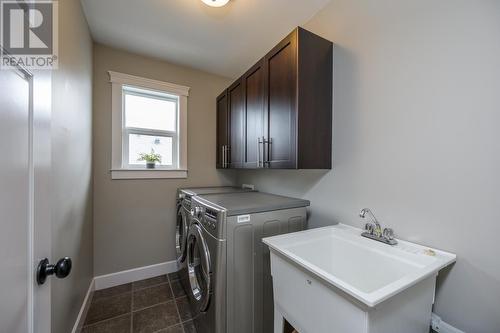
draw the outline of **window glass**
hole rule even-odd
[[[156,96],[148,96],[131,93],[124,91],[125,95],[124,99],[125,121],[125,126],[129,127],[176,132],[177,100],[175,99],[169,99]]]
[[[161,163],[157,163],[166,166],[172,166],[173,162],[172,160],[173,154],[173,141],[172,137],[150,135],[134,134],[129,134],[129,165],[145,165],[146,161],[139,161],[140,155],[142,153],[151,153],[151,151],[161,155]]]

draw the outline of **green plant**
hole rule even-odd
[[[154,152],[154,148],[153,150],[152,148],[151,153],[140,153],[139,156],[139,161],[145,161],[148,163],[157,163],[155,162],[161,163],[161,155]]]

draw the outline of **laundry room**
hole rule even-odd
[[[500,226],[500,96],[500,2],[495,0],[378,0],[0,0],[0,146],[2,151],[0,198],[0,256],[5,266],[0,278],[0,333],[500,333],[500,266],[498,262]]]

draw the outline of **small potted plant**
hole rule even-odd
[[[161,155],[154,152],[153,148],[151,151],[151,153],[140,153],[139,156],[139,161],[145,161],[146,163],[146,168],[150,169],[154,169],[156,165],[157,161],[159,163],[161,163]]]

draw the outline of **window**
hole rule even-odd
[[[177,124],[178,114],[178,96],[161,93],[129,86],[123,86],[122,90],[123,98],[124,127],[123,130],[123,160],[127,167],[131,168],[136,167],[145,166],[145,161],[140,161],[140,154],[154,152],[161,156],[161,161],[158,163],[160,168],[178,168],[178,128]]]
[[[187,95],[190,88],[169,83],[113,72],[109,72],[112,85],[112,115],[113,121],[112,136],[113,140],[111,173],[113,179],[134,178],[187,178],[187,128],[186,124],[187,116]],[[157,163],[155,169],[147,169],[145,161],[140,160],[140,154],[153,152],[160,155],[161,161]]]

